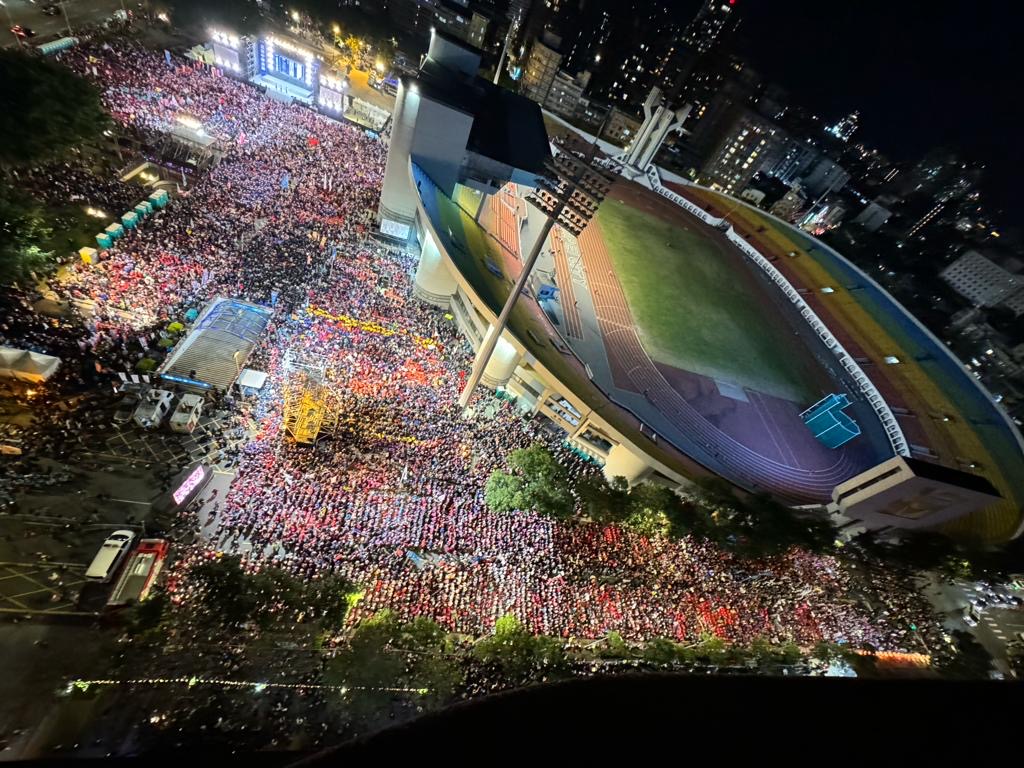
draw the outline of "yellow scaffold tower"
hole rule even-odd
[[[306,353],[298,354],[290,352],[285,355],[284,366],[285,377],[284,388],[284,426],[286,434],[299,444],[314,444],[320,437],[332,435],[336,430],[341,410],[340,398],[326,378],[326,361],[322,356]]]

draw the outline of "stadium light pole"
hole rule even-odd
[[[505,329],[514,306],[528,279],[553,226],[558,223],[576,236],[580,234],[596,212],[614,180],[614,175],[591,165],[592,158],[582,159],[568,152],[562,152],[545,164],[545,175],[540,177],[538,188],[525,198],[547,217],[516,282],[494,324],[490,326],[476,355],[470,376],[459,398],[460,408],[466,408]]]

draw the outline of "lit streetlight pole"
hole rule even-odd
[[[496,321],[489,329],[475,358],[470,376],[459,398],[459,404],[462,409],[467,406],[506,327],[511,313],[520,294],[524,288],[546,240],[556,222],[575,236],[579,235],[596,212],[614,180],[614,174],[597,168],[567,152],[562,152],[544,166],[548,174],[539,178],[539,187],[526,199],[548,217]]]
[[[517,33],[520,20],[520,15],[518,12],[510,24],[494,75],[493,84],[498,85],[502,68],[505,62],[509,47],[513,39]]]
[[[73,37],[74,35],[72,27],[67,13],[65,1],[61,0],[59,4],[65,20],[68,31],[68,36]]]
[[[25,47],[25,43],[23,39],[13,31],[15,25],[12,18],[10,9],[4,1],[0,0],[0,5],[4,8],[11,33],[17,41],[20,47]]]

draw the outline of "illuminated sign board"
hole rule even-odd
[[[210,30],[210,34],[212,41],[219,44],[230,48],[236,51],[240,50],[240,45],[241,41],[238,37],[226,32],[219,30]]]
[[[408,225],[402,224],[385,218],[381,220],[381,225],[380,230],[383,234],[403,240],[408,239],[410,228]]]
[[[199,465],[171,495],[176,505],[180,505],[189,495],[194,490],[202,483],[205,477],[206,471],[204,465]]]

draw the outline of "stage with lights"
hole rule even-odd
[[[264,89],[268,96],[287,102],[297,102],[316,108],[333,117],[343,116],[352,104],[347,75],[338,69],[324,65],[312,49],[292,40],[271,34],[264,34],[256,37],[238,36],[226,31],[210,30],[210,44],[216,65],[231,73]]]
[[[253,83],[264,87],[268,91],[308,105],[314,104],[316,87],[318,80],[319,61],[312,52],[288,41],[267,34],[256,41],[256,73],[252,79]]]

